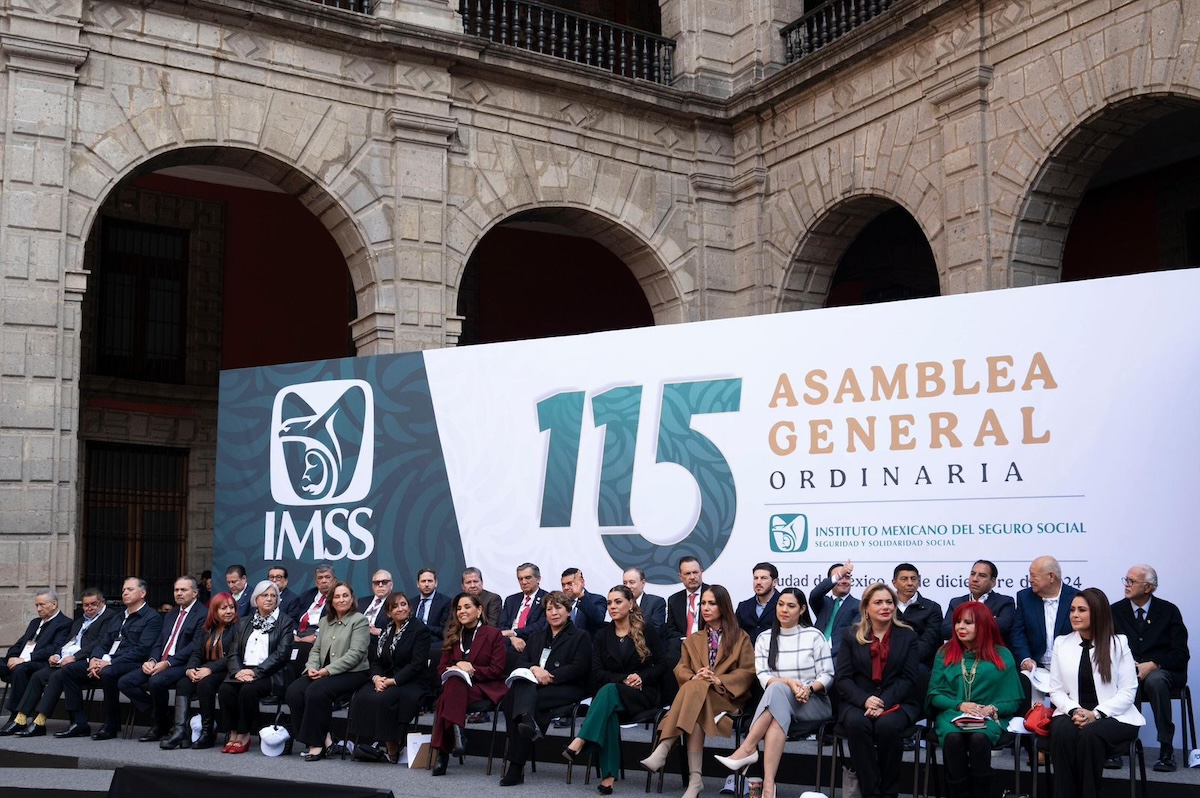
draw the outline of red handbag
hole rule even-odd
[[[1052,710],[1040,702],[1035,702],[1024,716],[1024,722],[1027,729],[1031,732],[1040,736],[1048,737],[1050,733],[1050,724],[1052,716]]]

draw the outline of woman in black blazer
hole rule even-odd
[[[597,790],[603,795],[611,794],[620,766],[620,718],[632,716],[661,705],[658,684],[667,666],[660,637],[648,631],[632,590],[620,584],[608,592],[608,613],[612,621],[595,634],[592,644],[592,685],[596,693],[579,733],[563,750],[563,757],[572,763],[589,742],[597,748],[602,779]]]
[[[227,654],[232,649],[237,618],[237,606],[230,592],[221,592],[212,598],[206,620],[196,634],[193,651],[185,667],[185,675],[176,683],[175,723],[168,737],[159,744],[163,750],[193,747],[188,719],[188,708],[192,695],[198,696],[202,731],[194,747],[200,749],[213,748],[216,694],[226,676]]]
[[[523,783],[523,770],[533,743],[540,739],[550,720],[550,710],[575,703],[585,698],[591,663],[591,641],[589,635],[575,626],[570,619],[572,600],[563,592],[555,591],[544,597],[542,601],[548,627],[532,634],[518,660],[518,669],[524,669],[537,681],[531,681],[514,673],[509,692],[499,706],[505,715],[508,740],[508,765],[500,782],[500,787]]]
[[[912,629],[895,618],[895,593],[884,583],[877,583],[866,590],[861,601],[859,623],[844,630],[836,661],[834,686],[841,699],[839,719],[847,734],[851,761],[856,771],[863,798],[898,795],[902,750],[902,735],[919,717],[923,696],[913,695],[918,676],[918,637]]]
[[[383,603],[383,616],[391,620],[368,650],[370,681],[354,694],[350,711],[351,725],[349,733],[356,741],[364,737],[374,743],[355,747],[355,759],[397,763],[400,749],[421,706],[433,695],[433,685],[428,665],[433,636],[430,629],[412,614],[412,609],[405,593],[397,591],[390,594]],[[379,750],[377,742],[384,742],[386,751]]]
[[[249,751],[251,724],[257,720],[259,702],[269,694],[283,696],[287,681],[294,627],[290,618],[279,610],[279,590],[270,580],[263,580],[256,585],[251,598],[252,615],[238,621],[235,628],[233,645],[227,657],[227,676],[218,693],[222,716],[222,724],[229,734],[229,740],[221,752],[238,754]]]

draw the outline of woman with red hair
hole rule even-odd
[[[175,723],[168,738],[160,742],[160,748],[167,750],[193,747],[188,720],[188,707],[193,694],[199,699],[201,726],[201,733],[194,747],[200,749],[211,748],[215,739],[214,724],[217,691],[226,677],[226,657],[232,647],[234,627],[238,619],[236,602],[230,592],[220,592],[211,599],[207,616],[202,629],[197,630],[193,652],[186,666],[184,675],[176,685]]]
[[[1002,644],[1002,638],[992,612],[982,602],[968,601],[959,605],[953,612],[951,637],[936,656],[927,697],[927,706],[940,742],[943,748],[949,798],[966,798],[987,794],[992,773],[991,752],[1010,720],[1022,707],[1023,691],[1012,655]]]

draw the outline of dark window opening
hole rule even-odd
[[[187,471],[188,451],[178,449],[88,443],[83,516],[83,586],[98,586],[108,599],[119,598],[123,580],[129,576],[139,576],[148,583],[148,599],[154,606],[172,599],[174,579],[184,573],[186,553]]]
[[[867,304],[941,295],[935,259],[924,233],[909,213],[902,208],[896,207],[881,214],[867,224],[843,254],[834,275],[831,290],[826,303],[827,307]]]
[[[186,295],[188,232],[175,229],[106,219],[103,223],[101,248],[98,272],[98,326],[96,372],[101,375],[165,383],[183,383],[185,374]]]

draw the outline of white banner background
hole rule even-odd
[[[516,590],[514,567],[525,560],[540,564],[544,587],[555,586],[564,567],[582,567],[592,590],[603,593],[621,574],[603,544],[595,512],[605,428],[592,425],[591,397],[614,386],[643,385],[630,508],[636,531],[657,544],[669,545],[689,533],[700,509],[696,481],[679,465],[654,462],[662,385],[727,377],[742,379],[740,411],[693,416],[692,427],[713,441],[731,465],[737,493],[737,517],[728,543],[715,561],[703,563],[706,582],[726,585],[736,601],[751,595],[751,567],[763,559],[777,564],[783,582],[809,590],[832,563],[853,557],[859,582],[889,580],[897,562],[915,562],[926,583],[921,592],[943,604],[966,591],[963,580],[976,558],[998,563],[1002,592],[1013,595],[1025,585],[1028,562],[1043,553],[1056,556],[1072,584],[1101,587],[1114,601],[1122,596],[1121,578],[1134,562],[1150,562],[1160,573],[1160,596],[1178,604],[1191,621],[1200,595],[1191,548],[1199,501],[1198,478],[1200,351],[1200,272],[1193,270],[860,307],[792,313],[424,353],[467,563],[483,569],[488,588],[506,595]],[[587,391],[570,528],[539,528],[548,434],[539,431],[537,402],[568,390]],[[771,550],[771,518],[780,514],[807,516],[806,550],[784,553]],[[872,366],[890,377],[904,363],[909,398],[872,401]],[[876,416],[875,451],[847,451],[847,418],[864,425]],[[932,413],[954,413],[959,447],[932,447]],[[918,397],[918,363],[941,363],[946,390],[935,396]],[[892,449],[890,416],[911,414],[911,450]],[[828,400],[810,405],[806,376],[817,369],[827,373]],[[990,437],[973,445],[989,408],[1002,427],[1007,446]],[[827,453],[811,453],[810,421],[828,419]],[[771,430],[780,421],[795,425],[796,451],[780,455],[771,449],[786,442]],[[989,392],[989,356],[1013,360],[994,384],[1013,390]],[[854,371],[864,396],[835,399],[847,368]],[[774,403],[782,374],[787,374],[797,404]],[[954,395],[955,360],[963,361],[961,386],[979,385],[978,393]],[[1041,375],[1024,383],[1039,352],[1055,385]],[[890,535],[885,528],[921,524],[935,533]],[[1023,442],[1023,412],[1031,414],[1030,436],[1050,435],[1046,443]],[[1039,532],[1038,524],[1065,524],[1071,532]],[[845,485],[833,487],[833,468],[845,473]],[[961,483],[949,479],[951,465],[961,466]],[[656,585],[653,592],[669,595],[678,585]],[[899,483],[885,483],[885,468]]]

